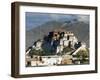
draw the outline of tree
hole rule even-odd
[[[82,63],[83,63],[87,60],[85,59],[89,57],[89,51],[86,47],[86,50],[81,50],[78,52],[77,52],[76,56],[81,62]]]
[[[62,53],[66,53],[72,51],[73,49],[69,47],[66,47],[64,48]]]
[[[44,54],[43,50],[38,50],[32,49],[29,54],[29,56],[35,55],[39,55],[40,56]]]

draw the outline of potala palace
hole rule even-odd
[[[75,64],[85,64],[89,63],[89,51],[87,47],[86,48],[86,44],[81,41],[78,41],[77,37],[75,36],[73,32],[67,31],[60,31],[57,30],[49,32],[46,36],[43,37],[43,39],[40,39],[35,42],[34,43],[32,46],[27,49],[26,54],[26,66],[44,66],[57,65],[55,66],[60,65]]]

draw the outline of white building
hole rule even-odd
[[[74,35],[72,42],[72,48],[76,47],[75,46],[75,44],[78,44],[78,40]]]
[[[73,37],[75,36],[69,36],[69,41],[73,41]]]
[[[26,52],[26,55],[32,50],[30,49],[29,48]]]
[[[86,43],[81,43],[83,48],[86,48]]]
[[[69,45],[69,41],[68,40],[64,40],[63,42],[65,47],[67,47]]]
[[[66,33],[65,32],[64,37],[67,37],[69,35]]]
[[[58,45],[56,51],[56,53],[61,53],[62,52],[64,47],[62,46],[64,45]]]
[[[85,43],[81,43],[83,44],[72,54],[75,55],[76,55],[78,51],[82,50],[86,51],[86,44]]]
[[[63,45],[63,39],[60,39],[60,43],[58,44]]]
[[[63,40],[68,40],[66,35],[65,37],[64,35]]]
[[[78,41],[77,39],[72,32],[65,32],[63,37],[59,40],[59,45],[57,47],[56,53],[62,52],[64,47],[66,47],[70,46],[72,48],[76,47],[75,46],[76,43],[77,45]]]
[[[39,40],[35,43],[35,47],[33,47],[37,50],[43,49],[41,48],[42,44],[42,40]]]

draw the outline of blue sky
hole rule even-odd
[[[89,22],[89,16],[87,15],[81,15],[73,14],[75,15],[69,14],[61,14],[47,13],[38,13],[30,12],[26,12],[25,16],[26,18],[26,30],[30,30],[31,29],[39,26],[40,25],[44,24],[45,22],[52,21],[58,21],[60,22],[63,21],[61,22],[65,21],[77,19],[79,21]]]

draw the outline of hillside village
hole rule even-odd
[[[48,33],[48,34],[43,37],[43,39],[39,39],[33,43],[33,45],[26,50],[26,65],[27,67],[36,66],[55,66],[53,65],[57,66],[61,65],[82,64],[89,64],[89,50],[86,45],[87,44],[81,41],[78,41],[77,37],[75,36],[73,32],[61,30],[55,30]]]

